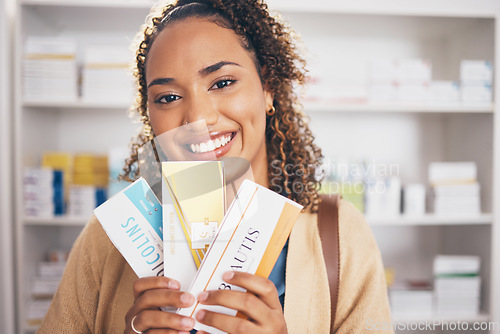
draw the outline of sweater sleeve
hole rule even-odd
[[[92,217],[75,242],[71,251],[65,271],[47,314],[38,332],[39,334],[50,333],[94,333],[95,322],[100,289],[101,276],[106,257],[110,250],[110,243],[106,240],[101,240],[106,235],[100,232],[101,226],[95,217]]]
[[[350,203],[342,200],[339,207],[340,261],[340,274],[338,304],[334,324],[334,333],[393,333],[383,265],[379,250],[370,228],[360,212]]]

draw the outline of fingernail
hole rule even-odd
[[[193,296],[187,293],[182,293],[180,297],[180,301],[184,304],[191,304],[193,301]]]
[[[180,289],[180,284],[176,281],[169,281],[168,284],[168,288],[177,290]]]
[[[181,320],[182,325],[185,327],[187,327],[192,328],[194,325],[194,319],[187,317],[183,317]]]
[[[232,271],[228,271],[223,274],[223,279],[226,281],[230,281],[234,276],[234,272]]]
[[[208,296],[208,292],[205,291],[201,292],[198,296],[198,300],[201,302],[203,302],[207,300]]]
[[[196,319],[201,322],[203,319],[206,313],[206,311],[202,309],[198,311],[196,315]]]

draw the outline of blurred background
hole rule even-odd
[[[500,49],[500,0],[437,0],[403,1],[394,0],[306,1],[268,0],[269,6],[287,20],[301,39],[311,76],[307,89],[299,92],[317,142],[324,152],[324,193],[340,193],[364,213],[382,252],[396,332],[477,333],[500,332],[500,118],[493,96],[498,96]],[[94,208],[125,186],[115,180],[121,170],[130,139],[139,130],[139,123],[127,114],[134,97],[129,65],[134,56],[128,48],[153,3],[145,0],[0,0],[0,289],[0,322],[5,333],[34,333],[44,315],[60,279],[69,250]],[[436,323],[430,330],[417,324]]]

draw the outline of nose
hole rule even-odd
[[[202,120],[206,120],[205,121],[207,125],[215,125],[218,121],[219,113],[218,108],[216,103],[208,97],[200,96],[199,95],[191,97],[186,105],[185,119],[184,123],[188,122],[190,123]]]

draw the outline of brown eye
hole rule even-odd
[[[210,88],[213,89],[221,89],[230,85],[235,82],[235,80],[225,79],[223,80],[218,81]]]
[[[156,103],[170,103],[175,101],[181,98],[179,97],[181,96],[175,95],[174,95],[171,94],[162,96],[158,99],[157,99]]]

